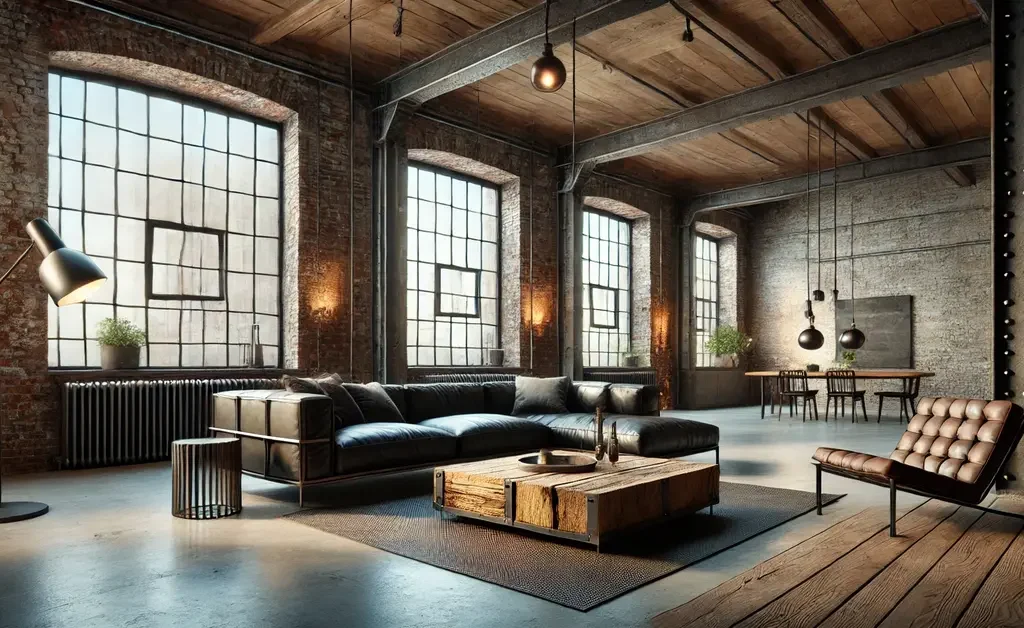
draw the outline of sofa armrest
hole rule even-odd
[[[624,383],[614,383],[609,386],[608,393],[608,412],[636,416],[660,416],[660,391],[656,386]]]
[[[234,435],[242,440],[242,469],[255,474],[296,481],[325,477],[331,474],[334,424],[332,400],[326,395],[290,392],[282,390],[242,390],[216,393],[213,397],[212,430],[226,436]]]

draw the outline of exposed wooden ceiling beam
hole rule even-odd
[[[468,37],[394,74],[378,84],[378,109],[394,105],[403,100],[418,104],[477,81],[540,54],[544,37],[544,8],[542,4],[511,18]],[[635,16],[663,5],[668,0],[579,0],[579,3],[563,2],[552,3],[550,9],[551,42],[556,45],[570,40],[572,22],[575,13],[577,37],[582,36],[616,22]]]
[[[646,123],[609,133],[581,142],[576,149],[576,163],[600,163],[642,154],[666,145],[694,139],[768,118],[797,112],[854,97],[868,94],[990,57],[989,29],[979,18],[954,24],[905,39],[790,77],[720,99]],[[564,150],[559,165],[567,165]]]
[[[304,0],[293,7],[284,11],[278,15],[272,17],[262,23],[251,38],[252,42],[261,45],[269,45],[289,35],[311,20],[328,11],[348,2],[350,0]]]
[[[779,0],[773,5],[813,42],[836,61],[861,53],[863,49],[846,30],[840,21],[821,0]],[[886,122],[902,137],[907,145],[918,150],[933,144],[924,129],[904,106],[891,90],[883,90],[877,93],[865,95],[866,99]],[[946,173],[961,186],[973,185],[974,179],[970,172],[963,168],[951,168]]]
[[[931,170],[943,169],[956,165],[987,162],[990,154],[990,143],[987,137],[948,145],[932,147],[901,154],[883,157],[838,167],[838,179],[840,183],[859,182]],[[818,181],[811,174],[730,189],[698,196],[683,204],[683,208],[688,214],[767,203],[801,196],[806,193],[809,185],[807,177],[811,176],[811,186]],[[830,187],[836,172],[831,169],[822,172],[821,187]]]

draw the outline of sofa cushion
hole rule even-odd
[[[517,376],[515,383],[515,400],[512,415],[524,415],[542,413],[560,413],[569,412],[566,404],[570,382],[568,377],[539,378],[522,376]]]
[[[477,457],[500,453],[523,451],[549,446],[552,442],[553,436],[551,430],[539,423],[523,418],[497,414],[476,413],[439,417],[425,420],[418,425],[440,429],[458,438],[458,447],[457,456],[462,457]]]
[[[366,384],[342,384],[350,394],[360,408],[364,417],[365,422],[370,423],[393,422],[404,422],[404,418],[400,410],[385,390],[379,383],[373,382]]]
[[[400,384],[382,384],[382,387],[399,410],[403,417],[405,417],[407,412],[405,397],[405,386]]]
[[[474,383],[434,383],[432,384],[410,384],[405,387],[406,413],[406,420],[411,423],[420,423],[424,420],[446,416],[485,412],[485,397],[482,384]]]
[[[639,416],[659,415],[660,391],[656,386],[624,383],[615,383],[610,385],[607,412]]]
[[[513,411],[515,400],[515,381],[503,381],[501,382],[487,382],[482,384],[485,403],[484,412],[495,414],[511,415]]]
[[[335,436],[335,441],[338,446],[336,468],[338,473],[351,473],[416,465],[455,458],[457,445],[455,437],[439,429],[401,422],[367,423],[350,426],[338,431]]]
[[[602,410],[608,410],[608,398],[609,384],[605,382],[587,381],[573,382],[570,388],[567,406],[570,412],[585,412],[594,413],[599,406]]]
[[[611,430],[611,423],[616,423],[620,452],[653,457],[669,457],[712,448],[718,445],[719,431],[715,425],[674,417],[652,416],[642,417],[611,414],[605,416],[604,429],[606,440]],[[589,450],[595,447],[595,434],[594,415],[589,413],[569,413],[565,414],[540,414],[524,417],[548,427],[555,433],[554,446]]]
[[[331,398],[333,406],[333,414],[337,429],[338,428],[365,422],[362,410],[342,384],[342,378],[336,374],[310,378],[302,378],[286,375],[281,378],[285,389],[291,392],[323,394]]]

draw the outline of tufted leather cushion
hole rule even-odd
[[[479,457],[502,453],[523,451],[551,446],[553,441],[553,433],[545,426],[523,418],[497,414],[473,413],[433,418],[422,421],[420,425],[439,429],[458,438],[457,456],[462,457]]]
[[[336,467],[337,473],[351,473],[415,465],[455,458],[457,444],[455,437],[440,429],[401,422],[369,423],[350,426],[338,431],[335,436],[335,441],[338,446]]]
[[[405,398],[407,410],[404,416],[409,423],[420,423],[425,420],[437,417],[485,412],[485,398],[482,383],[433,383],[431,384],[410,384],[405,387]]]
[[[606,439],[610,433],[611,423],[615,422],[621,452],[651,457],[679,455],[683,452],[712,448],[718,445],[719,433],[718,427],[714,425],[672,417],[637,417],[611,414],[606,416],[604,427]],[[595,444],[594,415],[589,413],[570,413],[566,414],[543,414],[526,416],[528,419],[549,427],[555,434],[554,445],[558,447],[593,449]]]
[[[945,397],[921,399],[907,429],[888,458],[829,448],[819,448],[813,456],[815,460],[834,469],[855,476],[861,475],[876,481],[896,480],[898,485],[913,482],[906,487],[937,493],[939,488],[948,496],[975,503],[985,495],[1009,453],[1020,439],[1023,410],[1010,402]]]

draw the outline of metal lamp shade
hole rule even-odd
[[[806,350],[815,350],[821,348],[824,343],[824,335],[812,325],[800,333],[798,340],[800,347]]]
[[[866,335],[854,325],[849,329],[845,330],[841,335],[839,341],[840,345],[845,349],[850,350],[856,350],[861,348],[866,342]]]
[[[533,65],[531,73],[531,79],[535,88],[539,91],[551,93],[558,90],[565,84],[567,73],[564,64],[554,55],[552,44],[545,42],[543,54]]]
[[[107,279],[102,270],[84,253],[68,248],[48,223],[42,219],[35,219],[25,227],[37,248],[45,257],[39,267],[39,278],[45,289],[58,307],[82,302],[90,294],[100,287]]]

